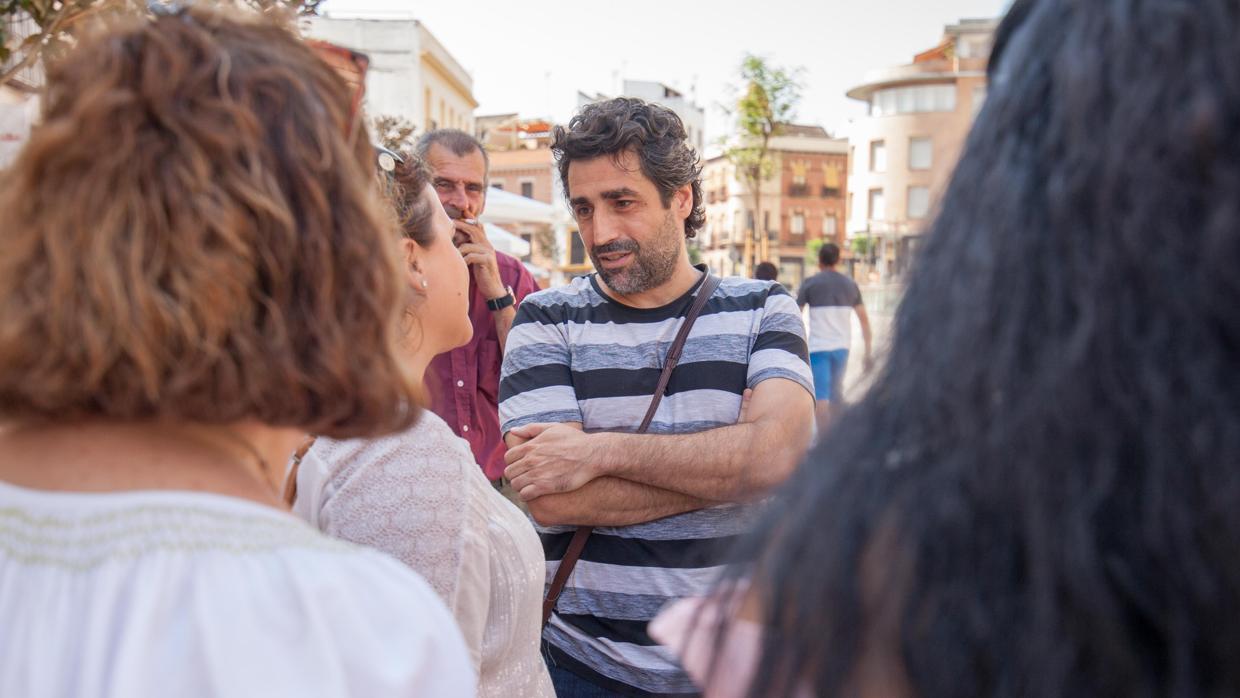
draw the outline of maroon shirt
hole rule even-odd
[[[473,338],[467,345],[435,357],[427,373],[427,381],[432,397],[431,409],[447,423],[457,435],[466,440],[488,479],[496,480],[502,477],[506,465],[504,458],[506,450],[499,427],[498,416],[498,391],[502,354],[493,316],[471,273],[469,286],[470,300],[470,317],[473,328]],[[497,251],[497,264],[502,283],[511,289],[518,304],[529,294],[539,290],[537,283],[519,260]]]

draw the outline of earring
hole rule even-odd
[[[428,283],[427,280],[423,279],[421,282],[421,286],[424,290],[428,287]]]

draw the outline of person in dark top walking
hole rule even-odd
[[[868,369],[872,361],[872,334],[867,313],[858,287],[853,280],[835,270],[840,258],[840,248],[833,243],[825,243],[819,251],[820,272],[805,281],[798,292],[797,302],[800,307],[809,306],[809,337],[810,361],[814,379],[817,418],[820,427],[825,426],[833,404],[837,407],[841,404],[843,385],[851,344],[851,315],[855,312],[860,323],[864,344],[864,366]]]

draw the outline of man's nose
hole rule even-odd
[[[621,237],[619,221],[612,217],[605,211],[596,211],[591,221],[591,231],[594,246],[600,246],[608,243]]]
[[[442,192],[441,201],[444,205],[451,205],[462,211],[466,211],[469,207],[469,202],[463,185],[457,185],[448,190]]]

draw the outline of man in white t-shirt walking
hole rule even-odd
[[[826,425],[832,405],[841,405],[843,384],[851,343],[851,314],[855,311],[860,322],[865,347],[864,366],[868,369],[871,364],[872,335],[867,313],[858,287],[853,280],[835,270],[840,256],[840,248],[832,243],[825,243],[819,251],[820,272],[805,280],[798,293],[797,302],[800,307],[809,306],[809,339],[810,361],[814,380],[816,404],[816,415],[820,429]]]

